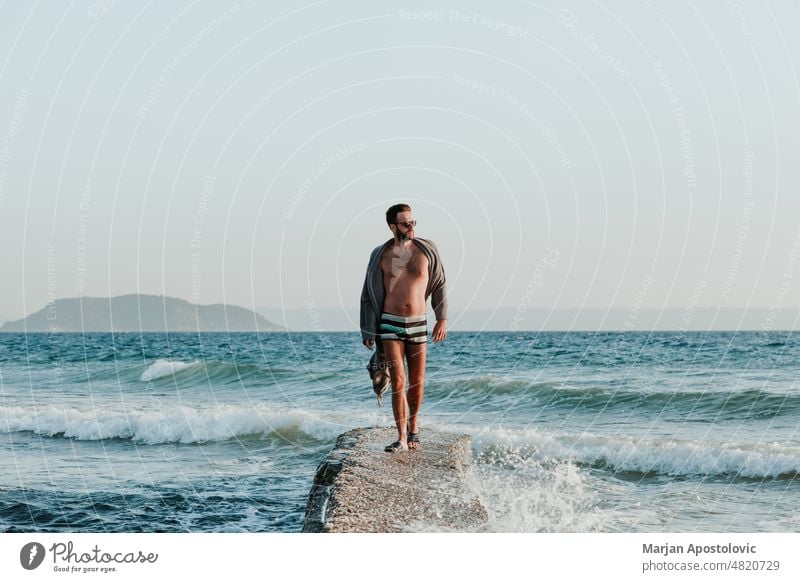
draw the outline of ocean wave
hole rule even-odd
[[[471,464],[466,474],[467,482],[479,495],[489,514],[489,521],[481,531],[506,532],[589,532],[602,530],[602,521],[595,509],[600,497],[577,465],[568,462],[548,463],[527,462],[519,458],[511,460],[507,458],[501,463],[478,462]],[[513,465],[513,470],[507,470],[509,465]]]
[[[162,359],[158,359],[143,372],[140,377],[140,381],[147,382],[174,375],[177,372],[199,365],[200,361],[196,360],[188,363],[179,361],[173,361]]]
[[[757,479],[797,478],[800,474],[800,447],[783,446],[776,443],[743,444],[693,441],[670,438],[638,440],[627,436],[573,435],[534,430],[490,429],[475,434],[473,438],[478,451],[478,462],[506,464],[518,458],[526,462],[533,460],[547,463],[568,462],[618,473],[626,472],[646,475],[738,477]]]
[[[77,490],[20,488],[1,489],[0,520],[6,532],[89,532],[102,533],[125,532],[253,532],[267,531],[298,532],[303,526],[303,512],[295,509],[292,497],[287,500],[285,493],[276,491],[286,486],[287,481],[300,488],[307,487],[304,477],[275,471],[265,475],[233,479],[215,476],[205,480],[190,480],[181,487],[120,482],[111,490],[92,490],[87,494],[85,480]]]
[[[375,422],[379,420],[376,414],[362,414],[359,419],[349,415],[340,417],[332,413],[321,414],[301,409],[283,408],[260,404],[251,406],[219,405],[207,408],[198,408],[186,406],[171,406],[156,410],[141,410],[126,412],[104,408],[84,410],[51,406],[34,408],[22,407],[0,407],[0,432],[32,432],[41,436],[71,438],[79,440],[127,439],[140,444],[199,443],[241,438],[253,435],[278,438],[285,441],[301,443],[310,439],[318,441],[334,440],[340,433],[353,427],[353,422]]]
[[[628,387],[602,386],[576,386],[557,381],[534,381],[503,377],[490,374],[468,378],[431,382],[426,387],[426,396],[460,398],[475,402],[490,403],[497,398],[499,404],[521,406],[533,409],[561,409],[571,411],[611,411],[618,409],[628,414],[635,409],[637,413],[649,412],[654,414],[677,413],[683,418],[690,414],[717,420],[763,418],[800,413],[800,393],[784,393],[755,389],[733,390],[645,390]]]
[[[148,382],[176,384],[182,386],[194,386],[200,384],[209,384],[217,386],[251,380],[260,383],[269,383],[279,380],[292,379],[298,370],[268,366],[264,367],[254,364],[212,360],[202,360],[186,361],[163,359],[158,359],[141,371],[141,367],[131,367],[104,371],[94,376],[99,381],[116,380],[135,383]]]
[[[566,385],[562,382],[556,381],[535,382],[525,379],[518,379],[492,374],[487,374],[458,378],[454,378],[446,380],[435,380],[426,382],[426,393],[431,394],[443,395],[452,394],[457,394],[466,392],[481,395],[489,396],[493,394],[532,394],[538,392],[542,393],[549,389],[557,389]]]

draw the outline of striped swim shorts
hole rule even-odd
[[[382,341],[393,340],[403,341],[407,343],[427,343],[427,325],[426,316],[422,315],[406,317],[394,315],[385,312],[381,314],[379,333],[379,337]]]

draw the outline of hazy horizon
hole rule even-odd
[[[552,331],[603,332],[637,332],[782,331],[794,331],[800,327],[800,308],[785,308],[776,312],[765,309],[707,308],[690,307],[684,310],[670,309],[661,310],[636,308],[630,309],[527,309],[521,306],[517,308],[503,307],[450,312],[448,328],[452,331],[498,331],[543,332]],[[310,304],[302,309],[285,310],[267,306],[257,306],[253,311],[272,323],[277,324],[292,332],[310,332],[323,335],[330,332],[359,331],[359,317],[357,308],[344,309]],[[74,324],[75,314],[69,311],[62,313],[58,305],[47,304],[41,308],[33,310],[27,317],[44,312],[48,320],[53,319],[50,328],[54,332],[53,324],[62,326],[64,317]],[[160,307],[153,313],[151,301],[146,301],[140,305],[142,319],[151,322],[169,317]],[[83,312],[87,322],[96,323],[98,312]],[[0,332],[4,323],[17,322],[25,318],[3,318],[0,313]],[[66,299],[109,299],[104,297],[75,297]],[[199,307],[209,307],[216,304],[194,303]],[[435,315],[429,308],[427,317],[432,321]],[[232,304],[225,305],[232,308],[245,307]],[[42,322],[30,321],[34,328]],[[230,331],[239,331],[235,325]],[[179,299],[161,296],[166,299]]]
[[[800,122],[799,41],[787,28],[800,17],[800,4],[786,0],[757,6],[736,3],[604,6],[595,2],[485,4],[434,2],[406,7],[387,2],[336,4],[324,2],[130,4],[113,2],[67,6],[47,0],[34,5],[10,4],[0,10],[0,243],[3,247],[0,318],[21,319],[58,298],[142,293],[171,296],[200,304],[227,303],[248,308],[353,310],[357,306],[369,251],[390,236],[382,214],[393,202],[411,202],[418,221],[418,236],[435,240],[444,260],[453,312],[558,310],[685,313],[690,328],[701,309],[766,310],[762,323],[768,328],[800,307],[800,287],[793,281],[800,250]]]

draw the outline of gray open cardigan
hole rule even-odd
[[[380,267],[380,260],[384,250],[391,246],[395,240],[391,239],[377,247],[371,252],[361,296],[360,321],[362,340],[375,339],[378,331],[380,316],[383,309],[385,294],[382,271]],[[432,241],[420,238],[413,238],[413,242],[421,249],[428,259],[429,269],[429,275],[425,298],[432,297],[431,304],[437,321],[447,319],[447,296],[445,280],[445,274],[438,250]]]

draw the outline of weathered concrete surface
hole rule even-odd
[[[473,531],[487,521],[487,513],[480,501],[471,491],[465,479],[465,471],[470,459],[470,436],[427,430],[420,432],[421,444],[419,450],[387,454],[383,448],[396,439],[396,430],[392,428],[360,428],[341,434],[334,448],[319,466],[309,498],[303,532],[369,532],[438,531]]]

